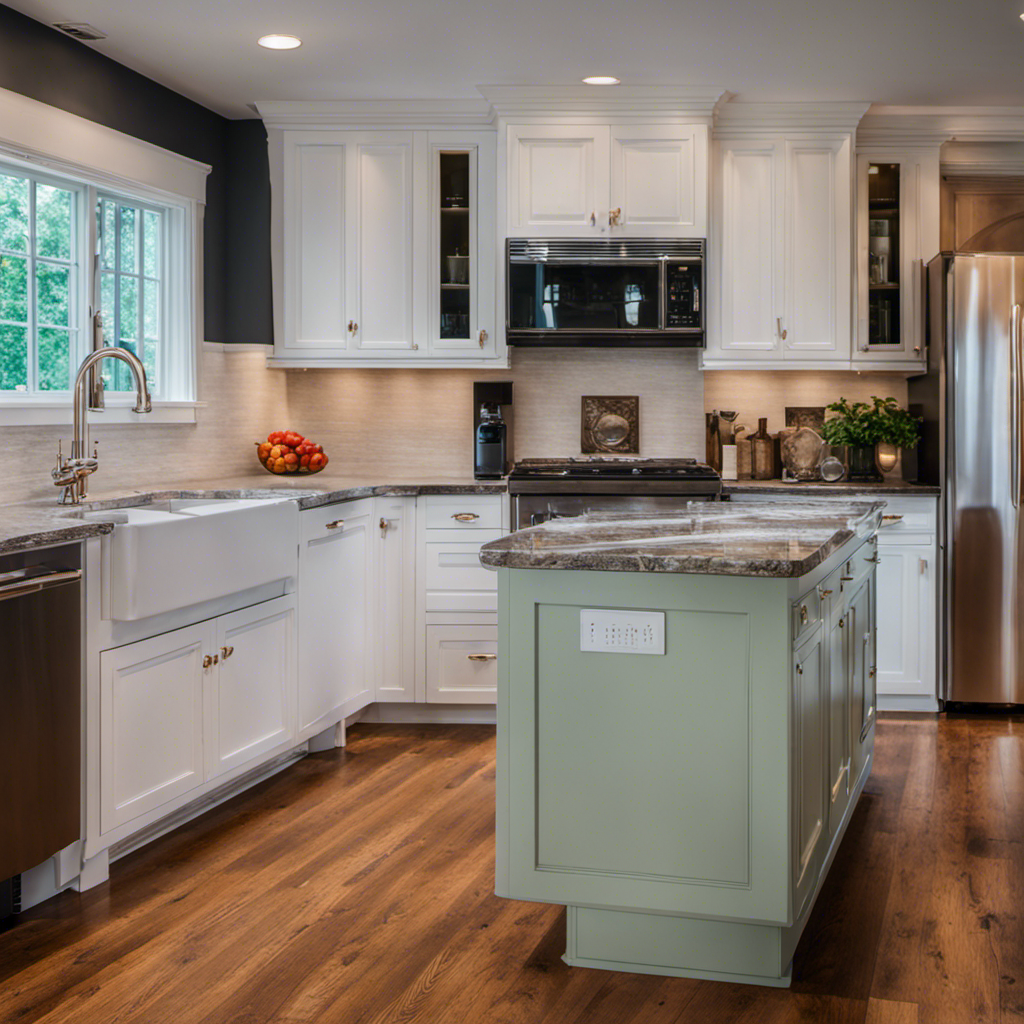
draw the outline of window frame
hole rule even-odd
[[[78,271],[70,296],[75,311],[69,315],[71,347],[68,390],[21,392],[0,390],[0,425],[35,425],[71,422],[73,380],[79,363],[93,348],[93,317],[99,306],[100,270],[97,249],[96,206],[101,196],[163,213],[165,228],[162,241],[163,270],[161,319],[165,327],[164,345],[175,352],[163,361],[160,398],[153,401],[154,413],[143,417],[130,411],[135,403],[134,392],[105,392],[106,415],[97,413],[105,422],[195,422],[197,399],[198,346],[202,336],[201,233],[203,203],[132,182],[115,175],[52,160],[35,159],[0,142],[0,170],[75,192],[77,208],[72,226],[77,246],[73,261]],[[34,364],[29,373],[30,384],[38,383]],[[30,282],[33,308],[35,281]]]

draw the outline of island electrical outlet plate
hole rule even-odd
[[[583,609],[580,613],[580,651],[634,654],[665,655],[665,612],[647,612],[607,609]]]

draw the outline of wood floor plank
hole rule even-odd
[[[494,728],[357,725],[348,749],[314,755],[113,865],[111,883],[84,894],[67,893],[27,913],[17,927],[0,934],[0,1022],[27,1024],[718,1024],[904,1024],[1024,1021],[1024,915],[1017,904],[1024,889],[1024,719],[1020,716],[879,716],[875,767],[795,958],[792,990],[574,968],[564,965],[565,915],[560,907],[498,899],[493,894]]]
[[[919,1024],[918,1007],[916,1003],[895,1002],[893,1001],[870,998],[868,1002],[865,1024]]]

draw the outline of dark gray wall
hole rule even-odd
[[[208,178],[204,246],[205,341],[272,343],[269,229],[270,191],[264,131],[261,122],[231,121],[129,69],[86,45],[0,4],[0,86],[208,164],[214,168]]]

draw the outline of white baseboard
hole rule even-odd
[[[457,705],[453,704],[395,703],[376,703],[366,707],[361,716],[361,721],[378,723],[399,724],[496,724],[496,706],[489,704]]]
[[[877,711],[882,712],[888,711],[934,713],[939,711],[938,699],[933,695],[919,695],[877,694]]]

